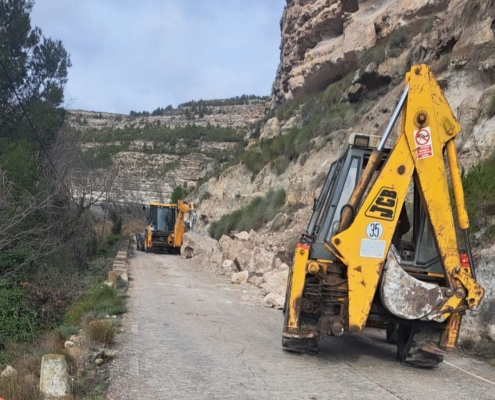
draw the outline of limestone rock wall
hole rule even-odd
[[[479,74],[470,74],[467,80],[474,84],[478,80],[494,82],[494,56],[492,51],[494,43],[493,25],[494,7],[490,0],[471,1],[467,0],[363,0],[287,0],[287,5],[281,20],[281,58],[272,93],[272,105],[321,90],[350,71],[367,66],[360,64],[360,55],[368,49],[388,41],[392,32],[402,26],[407,26],[412,37],[404,51],[406,64],[419,62],[436,63],[445,55],[449,55],[448,62],[457,70],[453,75],[459,75],[459,69],[466,67],[477,70]],[[403,79],[404,68],[392,68],[397,62],[398,54],[390,54],[385,61],[380,62],[385,84],[396,83]]]
[[[238,128],[243,128],[261,118],[264,114],[266,103],[265,101],[257,100],[244,105],[208,106],[209,113],[202,116],[191,111],[191,107],[184,107],[168,111],[165,111],[163,115],[155,116],[133,116],[121,114],[109,113],[93,111],[75,110],[69,111],[68,116],[68,121],[69,125],[85,130],[95,129],[99,130],[106,129],[142,128],[146,125],[166,127],[180,127],[193,123],[199,126],[206,126],[209,124],[216,126]],[[187,118],[187,110],[191,117]]]

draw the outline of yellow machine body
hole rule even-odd
[[[185,232],[184,221],[184,215],[195,209],[193,203],[187,203],[182,200],[178,200],[177,204],[173,203],[168,203],[150,202],[148,210],[148,224],[145,229],[144,248],[145,252],[150,252],[164,250],[175,253],[178,253],[183,242],[183,236]]]
[[[379,169],[368,171],[372,164],[378,165],[383,155],[374,149],[362,176],[345,206],[336,212],[342,212],[339,228],[334,230],[323,245],[334,258],[328,261],[312,255],[315,243],[308,232],[296,249],[289,277],[283,340],[303,340],[325,334],[339,335],[344,331],[359,333],[377,321],[409,322],[415,319],[426,324],[442,323],[443,335],[438,347],[449,350],[455,347],[463,313],[469,309],[477,309],[483,297],[485,290],[475,281],[472,264],[461,266],[459,245],[456,234],[456,228],[466,233],[469,225],[454,140],[461,128],[432,73],[425,64],[412,67],[405,80],[407,96],[401,112],[401,123],[396,142]],[[434,273],[402,270],[394,275],[390,272],[388,282],[384,276],[386,266],[393,270],[391,255],[397,253],[391,247],[405,201],[413,184],[421,205],[421,212],[430,228],[438,253],[441,269]],[[396,315],[375,313],[379,284],[390,286],[381,291],[382,297],[393,292],[391,286],[406,293],[397,297],[393,294],[383,301]],[[430,300],[413,295],[414,290],[407,291],[407,281],[433,294]],[[457,209],[455,220],[451,204],[452,191]],[[314,322],[307,325],[303,320],[303,314]],[[325,221],[325,212],[321,211],[318,221]],[[373,179],[366,181],[365,176],[374,173]],[[393,282],[394,277],[402,277],[400,282]],[[324,315],[324,304],[329,315]],[[405,303],[393,305],[394,301]]]

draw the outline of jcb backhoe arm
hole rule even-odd
[[[437,245],[445,276],[445,286],[432,285],[423,289],[432,296],[418,296],[417,292],[409,290],[413,282],[389,280],[389,287],[384,289],[385,293],[400,293],[394,301],[403,302],[401,318],[409,319],[422,318],[442,322],[454,313],[478,307],[485,291],[475,280],[471,261],[471,268],[461,268],[449,189],[447,170],[443,156],[446,148],[460,228],[466,233],[469,226],[458,166],[454,140],[461,128],[431,72],[425,64],[413,67],[406,77],[407,98],[402,113],[401,131],[387,162],[364,198],[373,169],[374,163],[370,162],[352,196],[354,203],[345,209],[339,231],[330,240],[332,252],[347,266],[348,285],[349,331],[353,333],[361,332],[365,325],[387,258],[393,259],[395,255],[390,249],[392,240],[410,183],[414,179]],[[346,214],[357,209],[362,200],[361,205],[354,218]],[[466,245],[470,254],[469,241]],[[395,269],[392,265],[386,271]]]
[[[182,244],[182,240],[184,232],[184,214],[194,210],[194,204],[185,202],[182,200],[178,200],[177,205],[178,214],[177,212],[177,219],[174,228],[174,233],[168,237],[169,245],[175,248],[179,249]]]

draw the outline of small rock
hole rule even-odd
[[[96,358],[95,360],[95,364],[98,366],[102,365],[104,363],[104,359],[100,358]]]
[[[76,346],[76,345],[73,341],[69,340],[67,340],[66,342],[65,340],[64,347],[66,349],[71,348]]]
[[[263,277],[257,276],[253,276],[249,278],[248,282],[256,286],[258,286],[262,284],[263,282]]]
[[[116,319],[117,317],[117,315],[112,315],[112,319]]]
[[[235,271],[236,271],[236,267],[234,261],[228,259],[223,261],[222,266],[221,275],[231,273]]]
[[[246,271],[243,271],[236,273],[233,274],[231,280],[232,283],[242,284],[246,283],[249,277],[249,271],[245,270]]]
[[[280,267],[279,268],[281,271],[286,270],[290,269],[289,268],[289,267],[286,263],[282,263]]]
[[[495,324],[489,324],[487,328],[487,333],[491,340],[495,342]]]
[[[15,378],[17,375],[17,370],[11,366],[10,365],[6,365],[8,366],[0,373],[0,377],[5,378]]]
[[[234,235],[234,236],[237,240],[244,241],[249,241],[250,237],[249,233],[245,231],[243,231],[241,232]]]
[[[105,349],[102,351],[102,355],[104,359],[111,359],[116,357],[118,353],[119,352],[115,350]]]
[[[274,259],[274,263],[273,268],[275,269],[279,269],[280,267],[283,263],[281,259],[277,257],[277,258]]]
[[[270,293],[265,296],[265,297],[263,301],[265,306],[268,307],[279,309],[283,309],[285,302],[285,298],[275,293]]]

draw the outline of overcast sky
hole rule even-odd
[[[62,41],[70,56],[73,65],[69,72],[69,80],[66,90],[66,98],[69,108],[124,113],[131,111],[148,111],[171,104],[175,107],[179,104],[191,100],[225,98],[245,94],[269,95],[279,61],[280,28],[279,23],[286,0],[36,0],[32,15],[32,25],[40,27],[45,35]]]

